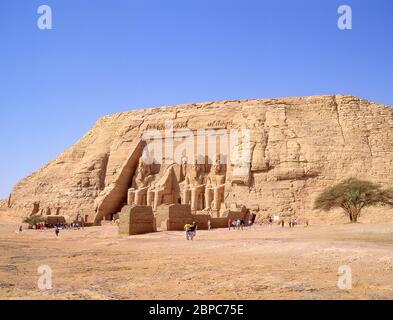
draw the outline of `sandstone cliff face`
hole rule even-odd
[[[7,204],[20,218],[35,213],[47,215],[63,215],[74,217],[79,213],[89,221],[97,223],[105,214],[118,212],[124,204],[142,150],[141,135],[148,128],[162,128],[165,120],[173,120],[175,127],[186,127],[192,130],[202,129],[234,129],[249,128],[251,133],[251,168],[248,177],[239,183],[228,169],[225,202],[229,206],[245,204],[260,216],[269,214],[296,215],[310,220],[339,221],[343,218],[340,212],[324,213],[312,210],[314,200],[322,189],[349,177],[356,177],[373,181],[386,186],[393,186],[393,108],[349,96],[337,95],[279,99],[266,99],[202,103],[133,111],[106,116],[97,121],[93,128],[73,146],[42,168],[19,182],[14,188]],[[393,221],[393,213],[386,209],[373,209],[364,213],[363,221]]]

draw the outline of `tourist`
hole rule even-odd
[[[283,229],[285,224],[284,220],[283,218],[281,221],[281,225]]]
[[[237,218],[236,225],[237,230],[240,230],[241,222],[241,221],[242,220],[238,219]]]
[[[55,232],[55,233],[58,238],[59,235],[60,230],[59,229],[56,225]]]
[[[208,220],[208,229],[210,232],[211,228],[211,220]]]
[[[197,225],[195,221],[194,221],[190,228],[190,232],[191,240],[193,240],[196,235],[197,229]]]
[[[232,224],[232,220],[230,219],[228,220],[228,224],[229,232],[231,230]]]
[[[245,227],[245,222],[243,218],[240,222],[241,231],[242,230],[243,230],[244,225]]]
[[[191,236],[190,232],[191,226],[192,228],[191,224],[186,224],[184,227],[184,229],[186,233],[186,239],[189,240],[190,240]]]
[[[269,216],[268,221],[268,227],[271,228],[272,226],[273,221],[271,217],[272,216]]]
[[[19,228],[19,233],[22,233],[23,229],[21,225]]]

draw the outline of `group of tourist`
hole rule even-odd
[[[82,226],[83,229],[83,226],[79,223],[64,223],[50,224],[46,224],[45,222],[41,222],[32,227],[37,230],[56,229],[68,230],[77,229],[79,230]]]
[[[289,228],[294,228],[298,223],[297,218],[295,217],[291,217],[288,223],[289,224]],[[283,229],[285,226],[285,221],[283,218],[280,222],[280,223]]]
[[[250,219],[247,223],[244,219],[228,219],[228,229],[229,231],[234,230],[243,230],[245,226],[251,227],[253,223]],[[189,240],[194,240],[195,236],[196,236],[197,226],[196,222],[191,223],[193,224],[187,224],[183,227],[186,233],[186,239]],[[298,223],[297,218],[295,217],[291,217],[288,223],[290,228],[294,228]],[[272,227],[274,221],[270,215],[267,219],[267,224],[268,228]],[[278,224],[282,226],[284,228],[285,224],[285,220],[281,219]],[[208,220],[208,230],[211,230],[211,222],[212,221]]]
[[[230,231],[233,227],[233,230],[244,230],[242,229],[246,226],[252,227],[252,222],[251,220],[246,223],[244,219],[239,219],[235,220],[229,219],[228,222],[228,227]],[[189,240],[194,240],[197,230],[197,224],[195,221],[191,224],[187,224],[183,227],[186,233],[186,239]],[[212,226],[211,224],[211,220],[208,220],[207,224],[208,230],[211,230]]]
[[[243,230],[243,227],[246,226],[245,221],[240,219],[234,220],[229,219],[228,222],[228,228],[230,231],[233,227],[233,230]],[[289,227],[294,229],[297,224],[298,226],[298,221],[296,217],[291,217],[288,222]],[[270,228],[272,227],[274,222],[272,218],[272,217],[269,216],[266,221],[267,227]],[[279,225],[281,225],[284,229],[285,225],[285,221],[286,220],[282,219],[279,221]],[[252,221],[248,221],[247,227],[252,225]],[[306,221],[306,226],[308,226],[308,221]]]
[[[83,229],[83,225],[82,225],[79,223],[67,223],[63,224],[59,224],[51,225],[52,226],[50,227],[55,229],[55,233],[58,238],[60,231],[61,230],[66,230],[71,231],[69,230],[75,229],[80,230],[81,226]]]
[[[35,229],[38,230],[42,230],[46,229],[46,224],[43,222],[39,223],[38,223],[35,225]]]
[[[292,228],[293,228],[298,224],[297,219],[298,218],[294,218],[292,217],[289,221],[289,227]]]
[[[228,226],[229,232],[233,227],[233,230],[243,230],[243,229],[246,225],[244,219],[239,219],[235,220],[229,219],[228,222]],[[252,223],[251,221],[248,221],[247,226],[251,227]]]
[[[65,224],[55,225],[55,229],[57,227],[64,230],[70,230],[75,229],[79,230],[82,226],[83,229],[83,225],[82,225],[79,223],[71,223],[67,224],[67,223]]]
[[[290,228],[294,228],[298,223],[297,218],[295,217],[291,217],[288,222]],[[269,216],[266,221],[268,228],[271,228],[274,222],[271,216]],[[281,219],[278,223],[279,226],[280,224],[283,229],[285,226],[285,219]],[[308,221],[307,224],[308,226]]]
[[[51,224],[47,224],[44,222],[40,222],[42,223],[38,223],[32,227],[33,229],[38,230],[54,229],[56,237],[57,236],[58,237],[60,233],[60,230],[66,230],[71,231],[69,230],[75,229],[80,230],[81,226],[83,229],[83,224],[77,223],[65,223]],[[22,225],[20,225],[17,231],[17,232],[22,233],[23,229]]]

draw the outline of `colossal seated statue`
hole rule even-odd
[[[148,191],[156,176],[151,172],[151,165],[144,163],[143,159],[140,158],[138,167],[134,176],[132,180],[132,185],[128,192],[128,196],[127,201],[128,205],[150,205],[152,202],[151,195]]]
[[[165,171],[160,178],[149,188],[148,193],[153,200],[153,210],[156,210],[159,205],[164,204],[171,204],[178,203],[180,198],[180,190],[176,175],[174,169],[174,164],[173,164],[162,170]]]
[[[206,183],[205,194],[205,210],[211,210],[218,215],[221,207],[221,204],[224,200],[224,196],[226,176],[225,172],[224,167],[219,160],[216,160],[212,167],[210,172],[207,177]]]
[[[182,182],[183,187],[182,196],[182,204],[187,204],[191,205],[191,210],[194,211],[198,210],[202,210],[204,206],[204,190],[205,186],[204,183],[204,178],[202,170],[202,166],[195,161],[190,167],[186,168],[186,174],[183,184]]]
[[[143,205],[152,206],[155,211],[160,204],[171,204],[178,203],[180,198],[180,191],[173,164],[168,166],[161,165],[159,174],[152,174],[152,165],[144,163],[142,156],[139,161],[138,167],[132,181],[132,186],[128,191],[128,197],[127,201],[128,205]]]

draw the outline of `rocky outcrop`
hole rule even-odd
[[[165,130],[165,120],[172,120],[175,130],[187,128],[195,132],[199,129],[219,130],[250,129],[251,161],[250,171],[239,178],[230,167],[226,170],[225,189],[222,201],[225,207],[246,205],[260,216],[271,214],[289,215],[294,214],[312,220],[340,221],[341,214],[335,212],[328,214],[312,210],[314,199],[324,188],[349,177],[356,177],[377,182],[385,186],[393,186],[393,108],[346,95],[264,99],[237,101],[224,101],[139,110],[116,114],[99,119],[91,130],[74,145],[38,171],[25,178],[16,185],[6,205],[21,217],[35,213],[75,217],[78,213],[89,222],[97,223],[107,215],[117,213],[127,202],[127,192],[131,185],[143,148],[142,134],[148,129]],[[393,221],[393,214],[385,210],[376,209],[377,214],[364,216],[374,220]],[[176,168],[179,180],[181,178],[181,168]]]

